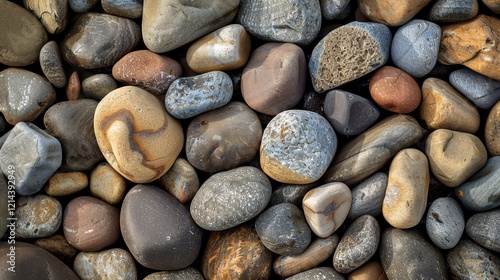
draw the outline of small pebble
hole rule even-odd
[[[482,247],[470,240],[464,239],[458,243],[458,245],[448,252],[447,257],[448,270],[452,279],[496,279],[500,274],[500,258],[490,251]]]
[[[78,72],[76,71],[75,71],[69,76],[66,89],[66,96],[68,101],[79,99],[81,96],[81,84]]]
[[[316,182],[309,184],[295,184],[297,185],[289,184],[284,184],[276,188],[274,188],[269,206],[271,206],[282,203],[291,203],[297,205],[295,206],[299,206],[302,204],[302,200],[306,193],[320,184]]]
[[[95,74],[83,80],[81,87],[82,87],[82,92],[86,97],[94,99],[98,101],[102,100],[108,93],[118,88],[117,82],[113,78],[111,75],[105,74]]]
[[[104,11],[108,14],[134,19],[142,17],[143,7],[143,0],[101,0],[101,4]]]
[[[69,261],[73,259],[73,257],[79,252],[69,244],[62,234],[55,234],[48,237],[38,239],[33,243],[37,246],[49,252],[58,258],[63,261]]]
[[[450,197],[440,197],[432,202],[427,213],[426,222],[426,231],[432,242],[438,247],[445,250],[452,249],[459,242],[465,227],[464,215],[460,206],[456,200]]]
[[[322,14],[322,17],[327,20],[332,20],[336,18],[341,15],[344,10],[348,7],[350,1],[348,0],[321,0],[319,1]]]
[[[97,0],[68,0],[69,6],[71,9],[73,11],[77,13],[83,13],[88,11],[94,7],[99,1]]]
[[[147,276],[142,280],[203,280],[205,279],[201,273],[196,269],[192,267],[188,267],[183,269],[178,270],[168,271],[155,272]]]
[[[41,48],[39,57],[39,61],[41,69],[45,76],[49,81],[53,85],[57,88],[62,88],[66,86],[67,80],[66,75],[64,69],[62,58],[59,49],[59,47],[55,41],[49,41]]]
[[[388,177],[384,172],[377,172],[369,177],[353,188],[351,189],[352,201],[351,207],[348,214],[348,218],[354,220],[363,215],[370,215],[376,217],[382,214],[382,205],[386,190]]]
[[[467,68],[463,68],[452,72],[449,76],[450,84],[463,94],[477,106],[482,109],[491,109],[500,99],[500,82],[480,74]]]
[[[401,26],[410,20],[432,0],[388,0],[386,1],[360,0],[358,4],[361,12],[368,18],[373,21],[385,24],[389,26]]]
[[[104,162],[95,166],[95,168],[91,171],[90,176],[90,191],[92,195],[112,205],[117,204],[122,201],[125,195],[126,191],[126,180],[115,170],[106,162]]]
[[[51,196],[64,196],[73,194],[84,189],[88,186],[89,182],[88,178],[86,174],[82,172],[55,172],[49,179],[47,183],[44,188],[46,193]]]
[[[352,272],[348,275],[347,280],[370,280],[374,279],[379,280],[388,280],[387,275],[386,275],[380,262],[375,260],[372,260],[363,265]]]
[[[485,126],[484,139],[485,144],[488,151],[490,155],[495,156],[500,156],[500,101],[494,105],[489,114],[487,118]]]
[[[98,252],[80,252],[76,257],[73,264],[73,269],[81,280],[90,280],[103,278],[112,279],[137,279],[138,277],[134,260],[128,251],[118,248],[114,248]]]
[[[22,196],[17,199],[16,204],[16,237],[25,238],[38,238],[50,236],[56,232],[61,225],[63,212],[61,204],[56,198],[41,194],[30,196]]]
[[[465,21],[472,19],[477,16],[478,10],[478,0],[437,0],[432,7],[429,13],[429,20],[439,23],[453,23]]]
[[[477,213],[470,217],[467,221],[465,226],[465,230],[468,236],[477,243],[483,247],[490,250],[494,252],[500,253],[500,209],[499,209],[489,211]]]
[[[344,280],[345,278],[332,267],[316,267],[300,273],[294,275],[288,278],[285,279],[289,280]]]
[[[495,13],[500,14],[500,1],[498,0],[482,0],[482,1],[489,9]]]
[[[167,192],[173,196],[182,203],[189,203],[195,195],[199,189],[200,185],[199,179],[195,169],[186,159],[181,158],[177,158],[172,166],[160,179],[161,183]]]

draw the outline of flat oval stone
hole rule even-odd
[[[348,228],[344,234],[337,247],[333,256],[333,265],[336,270],[341,273],[350,273],[365,263],[375,255],[379,244],[380,234],[380,227],[376,219],[369,215],[363,215],[355,220]]]
[[[0,166],[6,177],[14,176],[15,180],[15,191],[21,195],[32,195],[42,189],[44,185],[60,166],[62,161],[62,152],[61,145],[57,139],[35,125],[30,123],[20,122],[14,126],[0,150]],[[15,168],[14,174],[8,172],[11,165]]]
[[[419,110],[420,117],[428,128],[432,130],[439,129],[447,129],[471,133],[473,134],[479,129],[480,123],[480,117],[477,108],[465,97],[457,91],[447,82],[436,78],[428,78],[423,82],[422,89],[422,101]],[[466,122],[461,120],[467,120]]]
[[[157,179],[167,172],[183,148],[184,136],[180,123],[166,112],[163,105],[155,96],[140,88],[126,85],[111,92],[99,102],[94,115],[94,129],[98,145],[107,162],[125,178],[133,182],[140,183],[150,182]]]
[[[66,75],[64,69],[62,58],[59,49],[59,47],[55,41],[49,41],[41,48],[39,57],[39,61],[42,71],[51,84],[58,88],[62,88],[66,86],[67,80]]]
[[[148,275],[142,280],[203,280],[205,279],[201,273],[196,269],[192,267],[188,267],[186,268],[177,270],[156,272]]]
[[[344,183],[337,182],[322,185],[309,191],[303,198],[302,205],[306,220],[312,230],[317,236],[325,238],[335,232],[345,220],[351,206],[352,198],[350,190]]]
[[[196,76],[179,78],[172,82],[165,95],[165,106],[168,112],[174,117],[178,119],[187,119],[198,115],[221,107],[225,105],[231,100],[233,93],[233,84],[229,75],[221,71],[213,71]]]
[[[500,100],[493,107],[488,115],[485,126],[484,138],[484,142],[487,149],[490,155],[495,156],[500,156]]]
[[[192,120],[187,129],[186,142],[186,148],[185,148],[187,160],[197,169],[208,172],[215,172],[223,170],[227,170],[241,165],[248,162],[255,157],[258,151],[262,134],[262,127],[260,122],[256,113],[245,104],[241,102],[231,102],[226,105],[213,111],[204,113],[199,115]]]
[[[282,203],[291,203],[299,206],[302,204],[302,200],[306,193],[320,184],[316,182],[309,184],[284,184],[278,187],[279,188],[274,188],[271,198],[270,205],[271,206]]]
[[[272,191],[271,183],[265,174],[257,168],[248,166],[233,169],[228,171],[216,173],[210,177],[203,183],[191,202],[190,209],[192,217],[199,226],[207,230],[214,231],[218,231],[228,229],[241,224],[257,216],[265,209],[269,202]]]
[[[0,254],[0,262],[4,264],[0,269],[0,279],[21,280],[29,279],[52,280],[78,280],[79,278],[66,264],[47,251],[29,243],[16,240],[14,254],[15,254],[14,263],[15,268],[13,269],[15,272],[8,270],[10,258],[8,254],[12,254],[11,250],[14,246],[4,242],[0,242],[0,251],[7,252]]]
[[[466,233],[470,238],[483,247],[498,253],[500,253],[500,209],[490,210],[492,211],[483,212],[475,214],[468,219],[465,228]]]
[[[438,129],[430,134],[427,138],[425,146],[425,152],[429,160],[430,167],[433,174],[440,182],[449,187],[456,187],[464,182],[478,171],[485,165],[488,158],[486,149],[479,138],[477,136],[467,133],[444,129]],[[460,153],[455,152],[460,150]]]
[[[450,84],[463,94],[477,106],[482,109],[491,109],[500,99],[500,82],[480,74],[467,68],[463,68],[452,72],[449,76]]]
[[[53,104],[56,99],[56,94],[54,89],[48,81],[43,77],[33,72],[27,70],[15,68],[9,68],[0,72],[0,92],[3,92],[0,96],[0,111],[3,115],[8,123],[14,125],[19,122],[30,122],[34,120],[44,112],[49,106]]]
[[[481,74],[496,80],[500,80],[500,61],[498,58],[500,52],[496,47],[500,41],[500,20],[496,17],[484,15],[480,15],[470,21],[444,26],[442,28],[442,36],[440,49],[438,59],[440,63],[447,65],[461,64]]]
[[[206,279],[269,279],[271,274],[272,258],[272,253],[260,241],[253,224],[246,224],[225,231],[211,232],[202,258],[201,269]]]
[[[120,248],[114,248],[98,252],[80,252],[76,257],[73,264],[73,269],[80,279],[85,280],[97,279],[103,277],[111,279],[137,279],[138,277],[134,259],[128,251]]]
[[[315,92],[324,92],[332,89],[363,76],[384,65],[388,59],[392,36],[388,27],[378,23],[351,22],[328,33],[313,49],[309,63],[309,69]],[[351,42],[357,42],[354,46]]]
[[[80,100],[64,101],[60,102],[50,107],[45,114],[43,121],[48,132],[60,141],[63,151],[63,161],[60,168],[71,171],[80,171],[89,170],[98,162],[104,160],[95,137],[94,118],[98,102],[91,99],[78,99]]]
[[[386,174],[381,172],[377,172],[369,177],[353,188],[351,189],[352,201],[348,216],[349,218],[354,220],[363,215],[370,215],[376,217],[382,214],[382,205],[386,190],[388,178]]]
[[[430,178],[429,165],[426,155],[417,149],[409,148],[400,151],[394,158],[391,163],[388,175],[388,182],[382,206],[382,213],[386,221],[394,227],[404,229],[416,226],[420,221],[424,215],[426,209]]]
[[[1,1],[0,6],[0,36],[2,39],[0,42],[0,48],[2,52],[0,55],[0,63],[9,66],[27,66],[37,61],[39,56],[40,51],[43,46],[48,40],[47,32],[44,27],[36,17],[27,10],[20,6],[10,1]]]
[[[478,10],[478,0],[438,0],[432,7],[429,13],[429,19],[432,21],[442,23],[452,23],[464,21],[472,19],[477,16]]]
[[[47,194],[51,196],[64,196],[69,195],[75,193],[84,189],[88,186],[89,182],[88,178],[86,174],[82,172],[56,172],[49,178],[48,182],[45,186],[44,189]]]
[[[391,58],[396,66],[412,76],[417,78],[422,77],[429,73],[434,67],[437,61],[441,36],[441,30],[439,25],[429,21],[416,19],[409,22],[399,28],[393,38],[391,48]]]
[[[307,70],[305,55],[303,51],[299,46],[289,43],[266,43],[254,50],[250,58],[243,71],[241,78],[241,93],[246,103],[253,109],[261,113],[269,115],[275,115],[281,112],[292,108],[297,105],[302,98],[305,90]]]
[[[382,235],[380,245],[380,258],[384,269],[389,279],[447,279],[447,272],[445,260],[441,252],[423,237],[415,231],[391,228],[387,228]]]
[[[129,250],[137,261],[143,266],[157,270],[175,270],[185,268],[195,261],[200,251],[202,238],[202,231],[191,218],[187,209],[179,202],[165,191],[157,187],[149,185],[136,185],[126,195],[122,205],[120,216],[120,226],[123,238]]]
[[[319,0],[322,16],[323,18],[327,20],[332,20],[342,15],[343,11],[348,7],[350,1],[348,0]]]
[[[62,212],[63,212],[61,204],[56,198],[42,194],[30,196],[22,196],[17,199],[16,204],[16,237],[27,238],[37,238],[50,236],[56,232],[61,224],[62,220]]]
[[[237,69],[243,67],[247,62],[250,55],[251,45],[251,39],[245,28],[239,24],[229,24],[195,41],[188,49],[186,55],[186,62],[192,70],[199,73],[203,73],[213,71],[228,71]]]
[[[342,182],[349,186],[353,185],[360,182],[376,172],[385,165],[390,162],[393,156],[403,149],[411,146],[418,142],[423,135],[423,131],[419,124],[413,117],[406,115],[395,115],[386,118],[368,130],[360,134],[355,138],[351,140],[339,150],[336,154],[331,166],[327,171],[322,179],[326,182]]]
[[[118,209],[96,198],[88,196],[78,196],[70,201],[67,205],[64,211],[63,222],[63,229],[64,235],[68,242],[75,248],[81,251],[98,251],[115,243],[120,237],[120,221],[119,219],[120,213]]]
[[[194,3],[177,0],[167,0],[163,1],[149,0],[145,0],[143,6],[142,29],[143,39],[145,44],[148,49],[156,53],[164,53],[184,45],[230,23],[236,15],[240,0],[227,0],[205,1]]]
[[[116,82],[111,75],[105,74],[95,74],[83,80],[81,85],[82,93],[86,96],[90,98],[94,99],[98,101],[102,100],[108,93],[119,87]]]
[[[90,191],[93,196],[97,197],[110,204],[117,204],[122,201],[125,195],[126,191],[126,180],[114,169],[106,162],[104,162],[99,164],[91,171],[90,176]]]
[[[181,158],[177,158],[172,166],[160,179],[161,182],[166,191],[173,196],[182,203],[189,203],[192,199],[199,189],[200,185],[199,179],[195,169],[186,159]]]
[[[474,242],[467,239],[464,239],[458,243],[458,245],[448,252],[447,256],[448,270],[450,274],[450,277],[457,279],[493,279],[499,275],[500,275],[500,258],[496,255],[480,246]]]
[[[33,244],[49,252],[58,258],[63,261],[71,261],[78,252],[76,249],[69,244],[62,234],[55,234],[48,237],[42,238],[37,239]]]
[[[34,0],[24,0],[23,3],[25,8],[30,11],[38,18],[45,28],[50,34],[59,34],[63,32],[66,26],[68,19],[68,7],[67,0],[38,1]]]
[[[336,89],[328,92],[326,95],[324,102],[324,113],[327,119],[332,125],[335,130],[341,134],[349,136],[357,135],[364,131],[374,123],[380,117],[380,111],[371,101],[361,96],[345,91]]]
[[[266,210],[256,219],[255,226],[258,235],[262,243],[271,251],[277,254],[286,256],[291,255],[296,255],[304,252],[311,242],[311,231],[301,210],[293,204],[289,203],[282,203],[271,207]]]
[[[83,13],[88,11],[94,7],[99,1],[100,0],[68,0],[69,6],[73,12],[74,11],[76,13]]]
[[[332,267],[316,267],[300,273],[294,275],[286,279],[289,280],[344,280],[345,278]]]
[[[60,45],[62,55],[65,61],[72,65],[86,69],[96,69],[110,67],[118,61],[123,56],[135,48],[141,39],[141,34],[139,25],[132,20],[107,14],[91,13],[84,13],[77,21],[69,32],[64,37]],[[108,35],[113,33],[113,37]]]
[[[313,41],[319,32],[321,27],[321,9],[318,0],[296,2],[288,0],[271,1],[267,0],[241,0],[236,20],[247,29],[248,32],[258,38],[267,41],[272,41],[294,43],[301,45],[307,45]]]
[[[358,4],[361,12],[372,21],[378,22],[390,26],[399,26],[404,24],[410,20],[432,0],[394,0],[382,1],[364,0],[360,0]]]
[[[465,227],[464,215],[460,206],[455,199],[448,197],[441,197],[432,202],[427,213],[426,222],[426,231],[432,242],[441,249],[452,249],[459,242]]]
[[[147,50],[139,50],[128,53],[115,63],[112,69],[112,75],[117,81],[127,85],[139,87],[155,95],[161,95],[166,93],[171,83],[182,75],[182,67],[178,61],[166,56],[157,54]]]
[[[300,254],[288,256],[280,256],[275,259],[273,267],[275,273],[282,277],[288,277],[313,268],[317,266],[330,257],[334,252],[340,238],[334,234],[325,238],[318,238],[310,244],[308,248]]]
[[[102,0],[101,3],[103,10],[108,14],[124,17],[131,18],[140,18],[142,15],[142,11],[143,5],[142,7],[143,0]]]
[[[373,279],[382,280],[388,280],[387,275],[386,275],[380,262],[375,260],[372,260],[363,265],[352,272],[348,275],[347,280],[369,280]]]
[[[7,227],[10,222],[8,218],[12,216],[9,214],[15,214],[11,212],[9,213],[8,205],[9,203],[9,195],[15,195],[15,190],[13,189],[9,190],[8,183],[4,175],[0,173],[0,236],[4,236],[7,231],[8,227]]]
[[[337,148],[337,138],[335,132],[326,119],[314,112],[302,110],[288,110],[280,113],[274,117],[264,130],[260,148],[260,164],[262,169],[268,176],[277,181],[290,184],[307,184],[318,180],[325,172],[332,160]]]
[[[66,94],[67,100],[71,101],[74,100],[79,99],[81,96],[81,84],[79,75],[77,71],[73,71],[71,75],[69,76],[66,88]]]

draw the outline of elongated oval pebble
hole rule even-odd
[[[426,223],[426,230],[429,237],[436,246],[442,249],[451,249],[459,242],[465,227],[465,222],[463,213],[461,208],[457,201],[450,197],[441,197],[432,202],[427,214]]]
[[[55,172],[49,179],[44,189],[47,194],[53,196],[63,196],[72,194],[77,192],[87,187],[89,182],[86,174],[82,172],[65,172],[67,173],[59,172]]]
[[[382,205],[385,194],[388,179],[386,174],[381,172],[377,172],[365,180],[355,187],[351,189],[352,199],[352,204],[348,214],[348,217],[353,220],[365,214],[370,215],[375,217],[382,214]]]
[[[500,156],[500,101],[494,105],[489,114],[486,121],[485,128],[485,144],[488,151],[492,156]]]

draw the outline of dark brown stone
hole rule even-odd
[[[58,258],[63,261],[67,261],[72,259],[78,252],[75,248],[70,245],[63,235],[57,234],[49,237],[37,239],[34,244],[39,247],[46,250],[51,253]]]
[[[80,98],[81,94],[81,86],[80,79],[78,73],[79,72],[74,71],[69,77],[66,89],[66,96],[68,100],[75,100]]]

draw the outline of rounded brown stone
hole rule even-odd
[[[80,79],[78,74],[79,73],[75,71],[69,76],[66,90],[66,94],[67,100],[75,100],[80,98],[81,96],[81,86]]]
[[[185,159],[181,158],[177,158],[173,165],[160,179],[161,183],[168,193],[169,193],[182,203],[186,203],[190,202],[195,195],[199,188],[200,184],[198,176],[193,166]]]
[[[388,0],[384,1],[364,0],[359,0],[358,3],[361,12],[372,21],[373,21],[385,24],[389,26],[400,26],[412,19],[418,12],[431,2],[431,0]]]
[[[346,279],[349,280],[388,280],[387,275],[386,275],[380,262],[376,260],[373,260],[369,262],[358,268],[349,274]]]
[[[64,236],[71,245],[77,249],[83,251],[99,251],[116,242],[120,236],[120,214],[118,209],[96,198],[88,196],[79,196],[69,202],[64,211],[63,222],[63,228]]]
[[[85,96],[99,101],[110,92],[116,89],[118,86],[116,82],[112,76],[107,74],[97,74],[87,78],[83,80],[82,85],[82,91]]]
[[[421,101],[421,91],[419,86],[415,80],[410,75],[396,67],[388,66],[383,66],[373,74],[370,80],[369,87],[370,94],[374,101],[382,108],[392,112],[405,114],[414,111],[419,105]]]
[[[500,156],[500,101],[498,101],[491,110],[487,118],[485,128],[485,144],[488,151],[490,155],[495,156]]]
[[[66,75],[64,71],[63,63],[57,43],[54,41],[48,41],[42,48],[40,52],[39,59],[40,65],[43,72],[45,76],[54,86],[58,88],[62,88],[66,85],[67,81]]]
[[[39,247],[48,251],[60,259],[64,261],[68,261],[72,259],[76,255],[78,251],[67,242],[63,235],[59,234],[56,234],[51,236],[44,238],[37,239],[34,244]]]
[[[98,165],[91,171],[90,176],[90,191],[92,195],[101,199],[110,204],[116,204],[120,202],[124,198],[126,191],[126,180],[115,170],[106,162],[105,162]]]
[[[87,187],[89,182],[86,174],[82,172],[65,172],[67,173],[59,172],[55,172],[50,178],[44,189],[47,194],[53,196],[63,196],[72,194],[82,190]]]
[[[494,12],[498,14],[500,14],[500,1],[498,0],[482,0],[483,3],[490,9]]]

